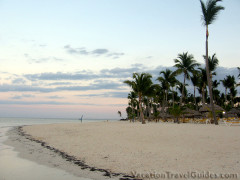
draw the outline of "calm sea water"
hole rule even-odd
[[[7,127],[18,126],[25,125],[42,124],[46,124],[63,123],[81,123],[81,121],[77,119],[69,119],[51,118],[0,118],[0,127]],[[82,123],[90,122],[94,122],[103,121],[105,120],[99,119],[83,119]],[[109,120],[112,121],[117,121],[115,120]]]
[[[14,151],[14,148],[6,145],[5,146],[4,142],[7,138],[6,134],[8,130],[15,126],[27,125],[42,124],[66,123],[81,123],[81,121],[76,119],[56,119],[26,118],[0,118],[0,180],[9,180],[7,179],[16,180],[14,179],[21,180],[26,180],[30,179],[39,180],[45,179],[46,180],[64,180],[68,179],[75,180],[90,180],[90,179],[79,177],[77,177],[62,170],[41,165],[37,164],[37,162],[34,162],[18,157],[18,152]],[[82,123],[86,123],[102,121],[104,120],[85,120],[83,119]]]

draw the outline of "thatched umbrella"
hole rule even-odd
[[[183,111],[185,117],[194,117],[192,118],[197,117],[203,116],[201,114],[201,113],[195,110],[194,110],[187,108]]]
[[[211,106],[208,104],[206,104],[202,106],[199,110],[201,113],[208,112],[212,111],[211,110]],[[215,111],[223,111],[225,110],[221,107],[215,104],[214,103],[214,107]]]
[[[231,110],[226,113],[228,117],[237,117],[240,113],[240,109],[234,108],[231,109]]]
[[[202,106],[199,110],[203,116],[207,117],[212,116],[211,113],[211,106],[208,104],[206,104]],[[225,110],[221,107],[215,104],[214,103],[214,108],[217,116],[218,114],[219,116],[219,112],[224,112]]]

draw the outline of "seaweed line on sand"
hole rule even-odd
[[[19,126],[17,129],[18,132],[20,136],[22,136],[31,141],[33,141],[37,143],[41,144],[41,146],[50,150],[61,156],[61,157],[67,161],[71,162],[80,167],[84,170],[84,169],[88,169],[91,171],[97,171],[105,173],[103,175],[111,178],[112,176],[116,177],[118,176],[122,176],[122,177],[118,179],[123,180],[139,180],[141,179],[137,179],[133,176],[122,173],[118,173],[112,172],[108,170],[94,167],[92,167],[88,165],[83,161],[78,159],[74,156],[68,155],[68,154],[57,149],[48,145],[47,144],[46,142],[39,140],[35,139],[35,138],[28,134],[23,131],[23,126]]]

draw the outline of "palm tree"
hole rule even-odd
[[[230,90],[231,105],[233,108],[234,101],[233,103],[233,98],[236,90],[235,89],[235,83],[236,85],[235,77],[233,76],[228,75],[227,78],[227,86]]]
[[[147,123],[145,122],[142,107],[142,101],[144,94],[145,96],[151,87],[152,83],[151,77],[152,79],[152,75],[151,75],[147,73],[140,73],[142,74],[137,73],[133,73],[133,81],[128,80],[124,81],[124,83],[130,86],[133,90],[135,92],[138,94],[139,103],[140,117],[141,122],[142,120],[142,124],[143,124]]]
[[[179,124],[180,123],[179,118],[183,113],[183,108],[182,107],[178,105],[175,105],[169,109],[170,114],[174,116],[175,120],[174,119],[174,123],[178,123]]]
[[[128,94],[128,98],[130,101],[130,103],[132,111],[131,113],[132,115],[132,120],[134,123],[135,113],[135,108],[134,108],[136,105],[136,100],[137,96],[135,92],[133,91],[132,91]]]
[[[185,96],[184,91],[184,90],[186,82],[186,79],[190,79],[190,73],[192,73],[192,75],[195,71],[195,67],[199,66],[199,65],[194,59],[193,55],[188,55],[188,52],[182,54],[178,54],[178,59],[176,59],[174,60],[176,64],[173,66],[177,68],[176,73],[179,74],[184,74],[184,79],[182,91],[182,95],[180,101],[180,105],[182,105]]]
[[[147,113],[150,120],[151,117],[151,110],[153,102],[153,100],[152,100],[155,94],[156,85],[152,83],[153,84],[150,84],[148,89],[145,93],[146,99],[146,115]]]
[[[221,95],[220,94],[220,92],[217,88],[220,83],[221,82],[219,82],[216,80],[215,79],[212,83],[213,95],[213,100],[216,101],[217,100],[217,96]]]
[[[206,54],[205,58],[206,62],[206,69],[208,84],[209,91],[210,97],[210,102],[213,116],[214,120],[214,122],[217,126],[218,122],[216,118],[213,101],[212,90],[211,82],[210,77],[209,67],[208,56],[208,36],[209,38],[208,26],[213,23],[217,16],[220,11],[220,10],[224,10],[224,7],[216,5],[218,4],[216,3],[222,1],[220,0],[207,0],[206,4],[204,4],[202,0],[200,0],[202,12],[202,18],[203,22],[206,27]]]
[[[196,71],[191,78],[191,81],[194,87],[194,103],[197,110],[196,96],[195,93],[196,95],[195,91],[196,93],[196,88],[199,84],[200,74],[198,71]]]
[[[165,100],[168,101],[167,96],[168,98],[168,92],[171,86],[175,86],[173,85],[176,84],[177,81],[175,77],[176,75],[176,73],[171,71],[170,69],[166,69],[165,71],[161,71],[160,74],[160,75],[163,74],[163,77],[158,77],[157,80],[162,83],[162,85],[166,88],[165,91],[166,95],[165,96]]]
[[[178,85],[177,83],[177,89],[181,95],[182,97],[182,93],[187,95],[188,91],[187,93],[186,85],[187,86],[189,85],[187,84],[186,83],[184,87],[183,83],[179,83]]]
[[[215,71],[219,63],[219,61],[216,56],[216,54],[214,54],[211,58],[210,56],[208,57],[209,67],[210,78],[212,81],[212,76],[217,74],[216,73]]]
[[[206,69],[200,68],[199,67],[200,73],[200,77],[198,87],[199,85],[199,91],[202,95],[202,104],[204,105],[206,101],[205,99],[205,95],[207,83],[207,78]]]
[[[238,77],[240,80],[240,67],[238,67],[239,73]],[[236,85],[239,86],[240,86],[240,82]]]
[[[237,94],[237,91],[234,86],[231,88],[230,89],[231,104],[231,107],[234,107],[234,99]]]
[[[232,89],[233,87],[233,90],[236,83],[235,78],[236,77],[229,75],[227,75],[226,78],[225,78],[222,80],[221,81],[223,85],[225,88],[225,101],[227,101],[227,91],[228,89]],[[233,95],[230,91],[231,103],[233,103],[233,99],[232,96],[233,98],[232,94]],[[234,90],[231,91],[234,92]],[[233,104],[232,105],[233,107]]]
[[[224,80],[220,80],[225,88],[225,95],[224,93],[225,97],[225,103],[227,100],[227,93],[228,85],[229,81],[228,83],[229,80],[226,78],[222,79]]]

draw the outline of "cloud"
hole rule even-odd
[[[103,48],[98,48],[91,51],[86,50],[86,48],[84,47],[78,48],[74,48],[69,45],[65,45],[67,46],[64,46],[64,48],[69,54],[84,55],[91,55],[100,56],[105,55],[106,57],[110,57],[114,59],[120,58],[120,57],[124,55],[124,53],[111,52],[107,49]]]
[[[100,81],[96,81],[88,85],[84,86],[59,86],[54,88],[44,87],[35,86],[25,85],[20,85],[4,84],[0,85],[0,92],[39,92],[46,93],[50,92],[69,91],[80,91],[97,90],[101,90],[112,89],[119,90],[124,88],[123,83],[119,82],[117,83],[113,81],[109,81],[99,80]]]
[[[63,49],[67,49],[66,50],[69,54],[73,54],[88,55],[89,53],[89,51],[88,53],[84,47],[82,48],[73,48],[69,45],[67,45],[63,47],[65,48]]]
[[[26,82],[26,80],[22,78],[17,78],[13,80],[12,79],[12,84],[25,84]]]
[[[54,85],[52,86],[59,85],[72,85],[74,83],[70,82],[52,82],[54,83],[50,83],[47,85],[51,86]]]
[[[60,96],[54,95],[56,96],[49,96],[46,98],[53,99],[61,99],[65,98]]]
[[[109,52],[107,49],[96,49],[92,51],[91,54],[98,55],[100,55],[105,54]]]
[[[162,66],[154,67],[148,67],[142,64],[134,64],[127,68],[119,68],[103,69],[98,72],[88,71],[84,70],[75,72],[69,72],[65,73],[61,72],[53,73],[42,73],[18,75],[9,74],[10,80],[13,79],[11,84],[0,84],[0,92],[39,92],[46,93],[50,92],[71,91],[78,91],[99,90],[103,90],[120,91],[128,89],[127,85],[122,82],[127,79],[132,80],[132,73],[137,72],[139,73],[144,72],[152,74],[153,78],[152,79],[154,83],[160,83],[156,80],[160,75],[160,71],[163,71],[167,68],[173,71],[177,68],[172,67],[166,67]],[[213,78],[219,80],[224,78],[228,75],[234,75],[237,81],[238,72],[237,68],[231,68],[217,67],[217,75]],[[101,94],[101,96],[106,97],[117,97],[118,95],[109,93],[110,94]],[[177,78],[179,81],[183,82],[183,75],[178,75]],[[189,90],[191,93],[191,89],[192,84],[190,81],[186,81],[189,85]],[[224,90],[220,83],[219,89]],[[85,83],[85,85],[81,84]],[[121,94],[119,94],[120,98]]]
[[[78,105],[75,103],[64,102],[50,101],[14,101],[4,100],[0,100],[0,104],[16,105]]]
[[[55,61],[59,62],[64,61],[64,59],[52,56],[46,57],[34,58],[28,54],[26,53],[25,52],[24,56],[30,64],[35,63],[40,63],[53,62],[57,62]]]
[[[21,95],[17,95],[12,97],[11,99],[16,99],[29,98],[36,97],[34,95],[28,94],[23,94]]]
[[[1,104],[4,105],[32,105],[30,106],[35,105],[76,105],[93,106],[118,106],[116,107],[126,106],[126,104],[102,104],[86,103],[74,103],[66,102],[50,101],[16,101],[4,100],[0,100],[0,106]]]
[[[152,59],[154,57],[152,56],[147,56],[146,59]]]
[[[89,80],[99,78],[99,75],[93,74],[92,72],[86,73],[85,72],[81,73],[82,72],[76,73],[64,73],[59,72],[55,73],[49,73],[31,74],[27,74],[23,76],[29,80],[33,81],[40,80]]]
[[[46,92],[44,93],[49,92],[53,92],[53,89],[49,88],[45,88],[32,86],[28,85],[17,85],[7,84],[4,84],[0,85],[0,92]]]
[[[75,96],[84,97],[104,97],[119,98],[126,98],[129,92],[121,92],[115,91],[117,92],[109,92],[101,93],[97,94],[97,93],[95,94],[91,93],[93,94],[89,94],[77,95]]]

